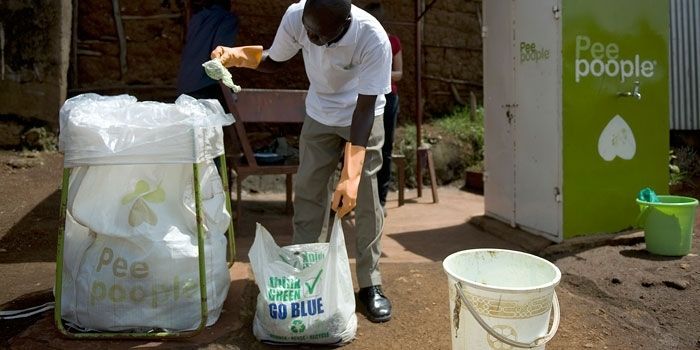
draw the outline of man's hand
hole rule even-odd
[[[228,47],[218,46],[211,52],[211,59],[219,59],[224,66],[228,68],[233,67],[240,67],[256,69],[262,60],[263,52],[263,47],[258,45],[256,46]]]
[[[332,205],[332,209],[336,211],[338,216],[341,218],[350,212],[356,206],[358,190],[362,172],[366,149],[362,146],[353,145],[348,141],[345,146],[344,165],[341,173],[341,177],[333,196]]]

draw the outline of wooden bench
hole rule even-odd
[[[234,115],[235,123],[225,129],[225,141],[227,148],[227,163],[231,165],[228,176],[236,181],[236,213],[235,218],[237,223],[241,215],[241,202],[242,182],[248,175],[269,175],[282,174],[286,175],[286,213],[292,213],[292,176],[297,172],[298,164],[288,165],[266,165],[258,164],[247,134],[245,126],[246,123],[303,123],[306,114],[305,105],[306,90],[280,90],[258,89],[244,89],[235,95],[228,87],[220,83],[228,109]]]
[[[401,154],[392,154],[392,160],[396,166],[397,170],[398,180],[397,178],[398,186],[398,207],[403,206],[405,202],[404,198],[405,180],[405,170],[407,162],[406,161],[405,155]]]
[[[432,154],[430,148],[422,146],[417,149],[417,169],[427,168],[429,172],[433,203],[438,203],[439,199],[437,189],[437,181]],[[403,206],[405,202],[404,192],[405,188],[405,172],[407,164],[405,155],[401,154],[393,154],[392,159],[397,169],[398,181],[398,206]],[[417,196],[422,197],[422,181],[417,181]]]

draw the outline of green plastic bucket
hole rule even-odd
[[[646,248],[650,253],[669,256],[681,256],[690,253],[692,243],[696,209],[699,200],[689,197],[666,195],[658,195],[659,202],[649,202],[637,199],[641,211],[640,218],[640,225],[644,227]]]

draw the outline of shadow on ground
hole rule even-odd
[[[0,248],[5,250],[0,256],[0,263],[54,262],[56,261],[56,245],[58,226],[58,218],[61,194],[60,190],[56,190],[38,204],[19,220],[16,224],[12,226],[6,234],[0,238]]]

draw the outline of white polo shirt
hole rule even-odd
[[[390,45],[387,34],[381,25],[373,16],[353,5],[351,9],[352,20],[349,29],[339,41],[331,45],[318,46],[310,42],[302,22],[302,17],[305,0],[289,6],[281,21],[273,43],[268,52],[271,59],[278,62],[288,61],[301,49],[310,86],[306,99],[307,114],[320,123],[330,126],[351,126],[353,112],[356,105],[358,94],[369,95],[376,95],[375,116],[382,115],[385,103],[384,94],[391,92],[390,82],[392,57]]]

